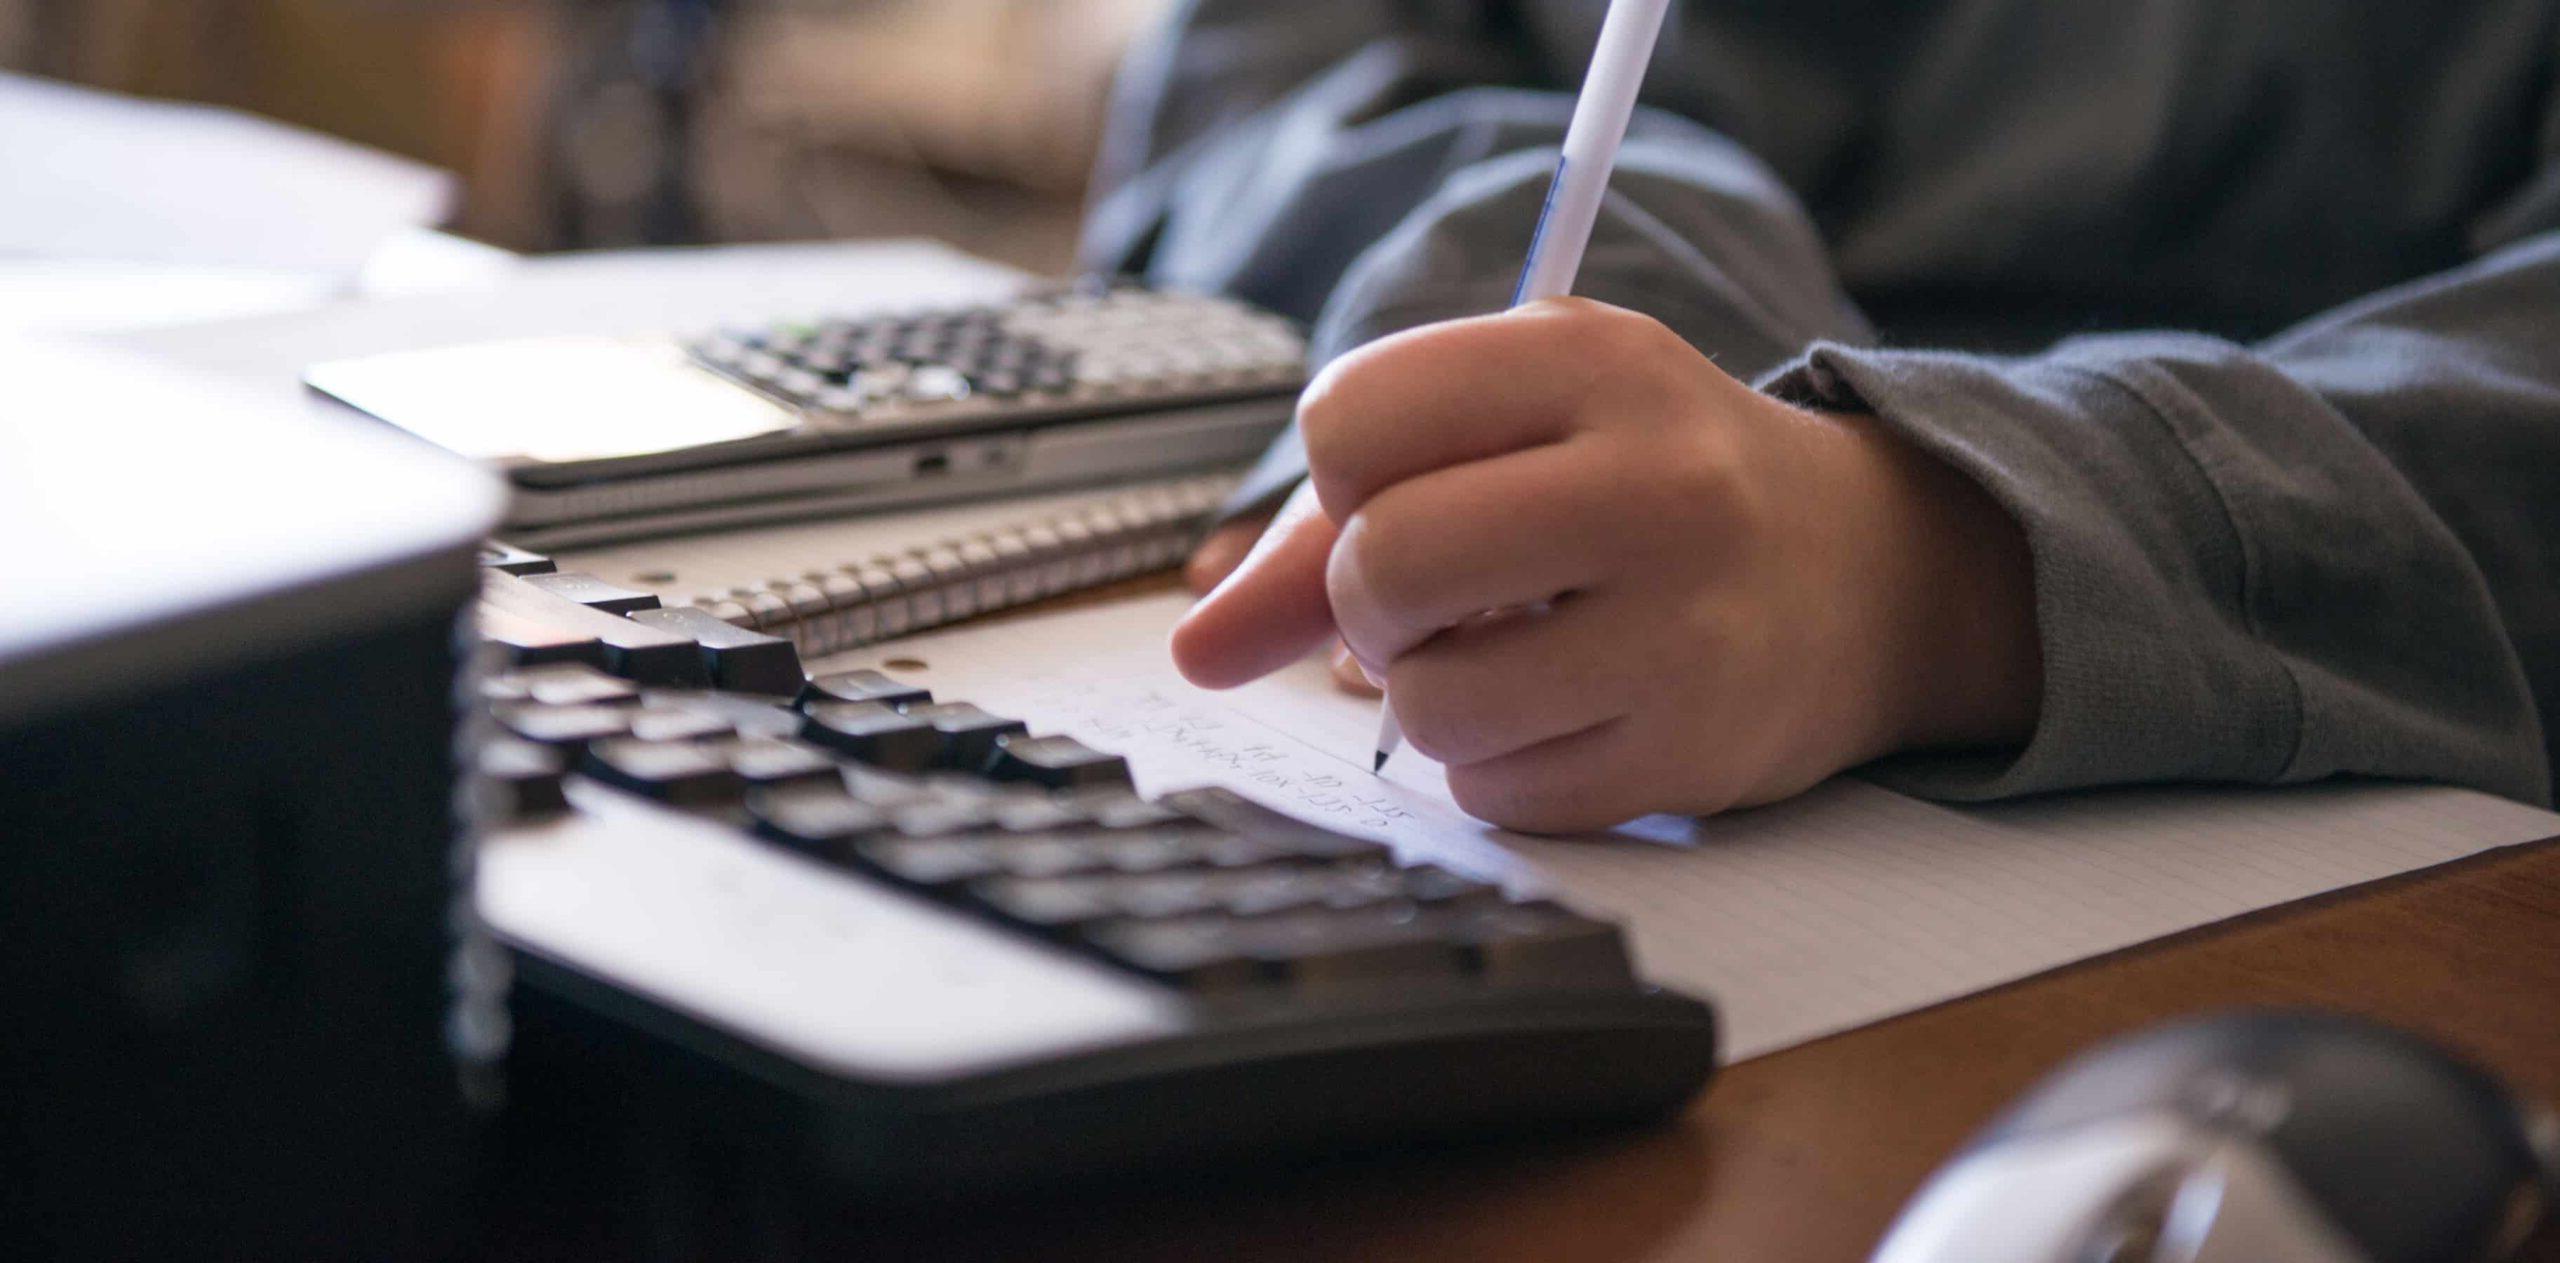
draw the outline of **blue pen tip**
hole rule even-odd
[[[1384,750],[1375,751],[1373,762],[1373,775],[1381,771],[1390,754]]]

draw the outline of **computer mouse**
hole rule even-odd
[[[2242,1012],[2189,1021],[2137,1034],[2086,1053],[2051,1076],[1992,1123],[1921,1188],[1882,1241],[1872,1263],[2480,1263],[2509,1257],[2560,1191],[2560,1136],[2547,1113],[2525,1111],[2492,1077],[2409,1034],[2357,1019],[2303,1012]]]

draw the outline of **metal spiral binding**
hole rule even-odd
[[[815,657],[895,638],[955,621],[1179,565],[1206,532],[1235,481],[1231,476],[1210,476],[1138,491],[1035,522],[943,543],[696,599],[694,604],[735,625],[790,639],[803,656]]]

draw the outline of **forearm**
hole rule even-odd
[[[2456,781],[2535,801],[2549,796],[2548,759],[2531,679],[2551,677],[2553,540],[2560,537],[2560,488],[2534,489],[2560,457],[2560,394],[2548,350],[2560,248],[2392,296],[2256,350],[2198,336],[2132,335],[2076,340],[2040,356],[2012,359],[1822,347],[1771,384],[1783,396],[1827,407],[1864,409],[1986,490],[2021,524],[2031,559],[2044,680],[2033,736],[2008,754],[1898,761],[1878,773],[1906,787],[1951,797],[1989,797],[2091,784],[2167,780],[2295,781],[2342,773]]]

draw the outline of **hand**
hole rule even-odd
[[[1368,671],[1385,679],[1409,743],[1444,763],[1458,804],[1486,821],[1532,831],[1580,831],[1659,811],[1701,814],[1788,797],[1842,769],[1903,749],[2021,742],[2033,727],[2041,678],[2028,554],[2016,523],[1968,479],[1863,417],[1800,411],[1738,383],[1653,320],[1592,302],[1564,300],[1400,333],[1339,359],[1311,384],[1298,408],[1312,479],[1243,561],[1176,629],[1172,649],[1179,669],[1202,686],[1231,687],[1289,663],[1337,631]]]
[[[1266,514],[1234,520],[1212,531],[1199,545],[1185,565],[1185,580],[1194,593],[1204,595],[1213,590],[1245,560],[1257,542],[1268,534],[1274,515]],[[1334,684],[1346,693],[1373,698],[1383,694],[1344,645],[1337,639],[1327,654]],[[1304,505],[1291,519],[1315,510],[1312,489],[1301,483],[1293,500]],[[1329,547],[1331,534],[1324,536]]]

